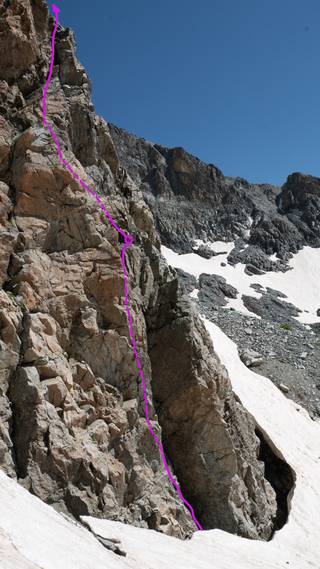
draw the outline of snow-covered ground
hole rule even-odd
[[[265,289],[269,287],[284,293],[288,298],[282,300],[293,304],[302,311],[296,319],[305,324],[320,322],[320,318],[316,313],[320,305],[320,248],[305,247],[289,260],[289,265],[293,269],[285,273],[279,272],[268,272],[264,275],[257,275],[249,276],[244,271],[246,265],[239,263],[235,266],[227,265],[222,267],[221,262],[227,263],[227,257],[234,246],[233,242],[224,243],[219,241],[211,244],[205,244],[217,252],[226,251],[223,255],[219,255],[208,260],[201,257],[195,253],[179,255],[163,245],[161,250],[168,263],[173,267],[182,269],[198,278],[201,273],[214,274],[222,276],[226,279],[227,283],[235,287],[239,293],[237,299],[227,299],[229,308],[234,307],[237,311],[259,317],[246,309],[241,299],[242,294],[248,295],[258,298],[262,298],[260,294],[250,287],[250,283],[258,283]],[[204,242],[197,241],[198,246]]]
[[[71,523],[0,471],[0,568],[5,569],[115,569],[125,568],[141,569],[268,569],[320,569],[320,425],[309,418],[308,413],[292,401],[284,397],[271,381],[249,370],[239,359],[236,346],[215,324],[205,321],[216,351],[221,361],[227,367],[234,390],[278,456],[287,461],[295,473],[295,485],[290,500],[290,510],[288,522],[268,543],[246,539],[218,530],[196,532],[190,541],[183,541],[154,532],[111,521],[87,517],[83,518],[96,534],[110,540],[121,540],[120,548],[128,553],[126,557],[121,557],[107,550],[86,530]]]
[[[129,566],[124,564],[121,558],[108,551],[84,528],[73,524],[65,519],[52,508],[30,493],[13,480],[9,478],[0,469],[0,569],[104,569],[109,568],[122,569]]]

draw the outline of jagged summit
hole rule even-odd
[[[319,179],[312,176],[298,173],[291,174],[285,184],[281,187],[268,184],[252,184],[241,178],[226,177],[214,164],[207,164],[192,156],[181,148],[168,148],[151,143],[109,123],[109,129],[120,160],[140,189],[154,216],[157,230],[161,237],[163,244],[180,253],[192,252],[196,239],[213,242],[219,240],[236,242],[235,250],[230,254],[229,261],[250,264],[262,270],[283,270],[285,262],[291,257],[290,253],[295,253],[305,245],[320,247],[320,214]],[[271,262],[267,257],[275,253],[280,262]],[[241,254],[237,249],[250,244],[250,249]]]

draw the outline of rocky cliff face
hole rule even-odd
[[[235,241],[235,247],[229,256],[229,262],[233,264],[241,262],[262,271],[279,270],[286,271],[285,263],[290,257],[305,245],[320,247],[320,204],[319,197],[320,179],[298,173],[292,174],[282,188],[265,184],[252,184],[243,179],[224,176],[220,170],[212,164],[207,165],[181,148],[169,148],[149,142],[109,123],[110,132],[120,160],[140,189],[154,216],[156,228],[161,237],[163,244],[180,253],[192,252],[195,238],[213,242],[217,240]],[[277,254],[277,261],[270,261],[268,255]]]
[[[123,521],[185,539],[198,528],[170,481],[146,421],[143,390],[129,330],[125,302],[125,286],[121,260],[124,241],[90,195],[62,163],[52,137],[42,122],[42,96],[51,58],[51,39],[54,23],[44,0],[0,1],[0,98],[1,281],[0,302],[0,467],[46,503],[76,518],[85,515]],[[225,368],[220,364],[209,337],[174,270],[168,267],[160,252],[160,242],[150,210],[137,184],[138,180],[130,165],[135,155],[129,147],[119,151],[120,130],[115,147],[105,120],[95,115],[90,96],[91,82],[75,55],[76,45],[72,30],[58,27],[54,70],[47,96],[47,120],[55,129],[66,161],[85,183],[95,191],[120,228],[134,236],[134,242],[126,252],[130,304],[135,339],[146,382],[152,428],[163,444],[169,466],[204,529],[216,527],[254,539],[269,539],[277,510],[276,494],[264,476],[264,463],[258,459],[260,444],[253,421],[235,397]],[[166,233],[161,228],[163,208],[174,195],[162,173],[169,155],[179,197],[183,179],[193,176],[188,155],[182,149],[171,151],[145,143],[148,150],[162,166],[152,173],[155,187],[163,189],[155,219],[162,238],[186,248],[190,242],[175,241],[183,217]],[[213,188],[219,189],[219,201],[213,192],[212,203],[217,221],[222,213],[219,203],[228,204],[224,176],[213,166],[203,166],[197,176],[206,183],[203,195],[208,196]],[[188,199],[200,199],[200,188],[180,202],[188,224]],[[215,223],[206,222],[205,213],[200,221],[208,235],[216,234]],[[273,200],[275,191],[268,186],[260,189],[267,205]],[[234,181],[229,195],[240,191]],[[235,230],[232,221],[224,236]],[[226,218],[219,220],[221,233]],[[243,194],[243,203],[252,202]],[[149,202],[157,198],[151,192]]]

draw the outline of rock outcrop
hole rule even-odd
[[[286,183],[282,187],[280,195],[277,198],[277,204],[280,211],[286,214],[287,218],[294,223],[309,244],[318,247],[320,246],[320,179],[313,176],[300,173],[294,173],[288,176]]]
[[[260,476],[264,473],[264,465],[256,459],[259,446],[255,433],[253,421],[233,395],[228,375],[213,352],[211,341],[200,318],[189,305],[188,298],[181,290],[178,279],[173,279],[162,286],[156,306],[150,310],[147,320],[149,332],[149,352],[152,369],[152,383],[155,405],[162,428],[163,443],[177,475],[186,499],[193,504],[197,518],[205,529],[217,527],[246,537],[268,539],[271,532],[270,520],[275,517],[276,507],[274,491],[267,481]]]
[[[77,518],[84,515],[122,521],[185,539],[198,528],[170,481],[145,418],[143,389],[129,330],[125,302],[125,285],[121,261],[124,242],[92,197],[61,162],[55,143],[42,122],[42,96],[51,56],[51,39],[54,21],[44,0],[14,0],[0,3],[1,84],[0,151],[1,292],[0,427],[0,467],[36,496],[60,511]],[[85,183],[95,191],[120,228],[135,238],[125,257],[134,334],[147,388],[151,426],[163,445],[172,472],[204,528],[220,528],[249,538],[266,540],[271,536],[277,506],[275,493],[264,476],[264,463],[257,458],[260,444],[252,419],[234,396],[227,373],[215,355],[212,343],[176,274],[160,254],[160,242],[150,210],[123,155],[116,151],[106,121],[95,115],[90,96],[91,82],[75,54],[76,46],[72,30],[58,27],[54,71],[47,95],[46,119],[58,137],[65,160]],[[191,175],[185,200],[201,198],[214,188],[219,188],[219,201],[212,193],[215,215],[223,231],[226,210],[231,220],[239,219],[232,205],[221,208],[219,202],[226,204],[223,175],[215,166],[200,166],[198,189],[207,180],[206,193],[199,189],[190,194],[195,170],[189,164],[200,164],[180,149],[173,151],[154,149],[156,160],[171,160],[178,195]],[[164,197],[172,194],[160,168],[152,174]],[[212,237],[217,232],[204,219],[198,219]],[[230,185],[230,195],[241,195],[240,186],[235,182]],[[178,226],[171,231],[166,241],[174,242]],[[234,294],[219,281],[219,289],[230,295]],[[235,230],[232,220],[224,238]],[[163,211],[155,214],[158,229]],[[248,221],[244,212],[243,225]]]

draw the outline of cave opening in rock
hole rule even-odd
[[[286,462],[276,456],[264,438],[261,432],[256,427],[255,432],[260,441],[259,459],[265,463],[265,477],[276,492],[277,508],[276,516],[273,521],[273,530],[267,541],[271,540],[275,532],[281,529],[287,521],[289,512],[287,499],[288,495],[294,484],[294,479],[292,470]]]

